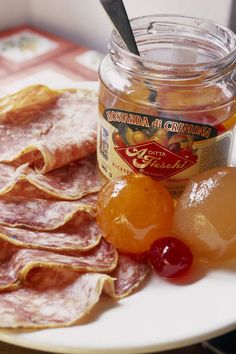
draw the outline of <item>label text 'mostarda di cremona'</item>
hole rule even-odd
[[[151,127],[160,129],[161,128],[165,129],[168,132],[175,133],[179,133],[190,134],[196,137],[200,140],[203,139],[207,139],[211,137],[217,136],[217,131],[214,127],[209,125],[183,121],[179,119],[177,120],[173,119],[171,120],[166,118],[160,117],[156,117],[148,115],[140,114],[118,110],[112,110],[106,109],[104,117],[107,121],[115,126],[120,123],[125,124],[132,126],[137,126],[145,128]]]

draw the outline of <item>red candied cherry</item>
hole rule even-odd
[[[163,237],[153,242],[149,251],[150,257],[151,262],[154,268],[159,275],[170,278],[179,276],[183,274],[191,267],[193,259],[193,255],[191,251],[187,245],[182,241],[174,237]]]

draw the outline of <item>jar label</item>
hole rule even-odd
[[[172,193],[178,195],[182,190],[187,181],[190,176],[213,167],[227,165],[232,137],[232,132],[225,130],[223,125],[219,124],[214,126],[202,123],[205,120],[203,116],[200,122],[192,122],[179,119],[177,116],[171,117],[158,117],[115,109],[106,109],[101,117],[98,126],[98,160],[100,168],[107,178],[113,178],[119,175],[134,172],[146,174],[158,180],[163,180]]]

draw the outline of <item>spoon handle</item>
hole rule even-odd
[[[122,0],[100,0],[101,3],[113,24],[122,38],[129,51],[133,53],[133,54],[140,55],[130,24],[127,13]]]

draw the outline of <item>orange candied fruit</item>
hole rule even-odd
[[[130,174],[130,175],[119,177],[109,182],[103,187],[98,196],[97,207],[97,221],[102,231],[105,238],[114,246],[121,251],[125,252],[138,253],[147,251],[155,240],[169,234],[174,208],[172,197],[162,184],[147,176],[139,174]]]

